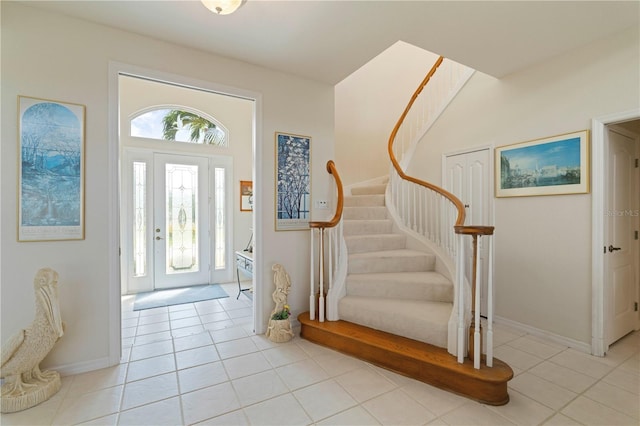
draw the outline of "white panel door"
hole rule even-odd
[[[492,225],[490,204],[491,200],[491,178],[492,168],[490,162],[490,149],[485,149],[476,151],[445,156],[445,175],[444,184],[446,189],[458,197],[465,204],[466,214],[465,225]],[[481,265],[481,314],[485,315],[487,303],[488,251],[488,245],[485,240],[492,237],[479,237],[479,254]],[[472,259],[473,250],[471,237],[465,237],[466,244],[465,248],[466,258],[465,263],[466,267],[465,271],[467,279],[471,282],[473,264]]]
[[[154,288],[159,289],[201,284],[208,284],[210,275],[209,204],[208,158],[202,157],[162,154],[154,154],[154,218],[153,231],[154,257]]]
[[[606,287],[608,292],[608,317],[607,344],[611,344],[634,329],[637,319],[638,283],[639,243],[637,234],[639,227],[638,199],[640,190],[639,185],[639,170],[636,163],[638,156],[638,143],[631,137],[620,133],[613,129],[608,129],[609,152],[608,161],[608,203],[605,248]]]

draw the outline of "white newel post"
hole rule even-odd
[[[314,230],[313,228],[310,230],[311,234],[310,259],[310,297],[309,301],[310,309],[309,313],[311,321],[315,319],[315,303],[314,280]]]

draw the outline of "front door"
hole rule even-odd
[[[153,233],[154,267],[154,289],[168,288],[209,283],[210,270],[209,241],[209,213],[208,158],[180,155],[154,154],[154,206]]]
[[[637,165],[638,151],[638,144],[634,138],[610,127],[607,132],[609,142],[607,200],[605,248],[605,283],[608,294],[607,346],[635,329],[636,324],[639,280],[638,275],[639,251],[638,231],[640,227],[639,196],[639,169]]]

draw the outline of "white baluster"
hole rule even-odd
[[[314,231],[313,227],[310,231],[311,231],[311,236],[310,259],[310,299],[309,303],[310,307],[310,319],[313,320],[315,319],[315,303],[314,280]]]
[[[325,312],[324,289],[324,228],[320,228],[319,241],[319,301],[318,305],[319,315],[319,321],[324,323],[325,317]]]
[[[493,364],[493,303],[494,299],[493,276],[493,236],[489,235],[487,244],[488,254],[488,268],[487,303],[487,318],[486,353],[486,358],[487,366],[492,368]]]
[[[474,368],[478,369],[480,368],[481,348],[481,325],[480,318],[481,282],[481,269],[480,252],[480,248],[478,245],[476,252],[477,259],[476,260],[476,279],[474,284],[475,286],[475,318],[474,341]],[[479,245],[480,237],[477,237]]]
[[[328,292],[330,292],[332,288],[333,282],[333,274],[334,276],[333,269],[333,229],[331,229],[330,228],[328,237],[329,239],[329,251],[328,255],[329,259],[329,266],[328,270],[329,276],[329,281]]]
[[[462,234],[457,234],[457,247],[456,270],[456,278],[458,310],[458,320],[457,349],[458,363],[464,363],[464,356],[465,346],[464,344],[467,333],[465,331],[464,304],[465,306],[464,291],[464,242]]]

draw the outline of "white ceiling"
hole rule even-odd
[[[640,19],[640,1],[440,1],[295,1],[249,0],[233,15],[219,16],[211,13],[198,1],[24,1],[30,5],[54,11],[269,68],[286,72],[329,84],[336,84],[400,39],[499,78],[639,23]]]

